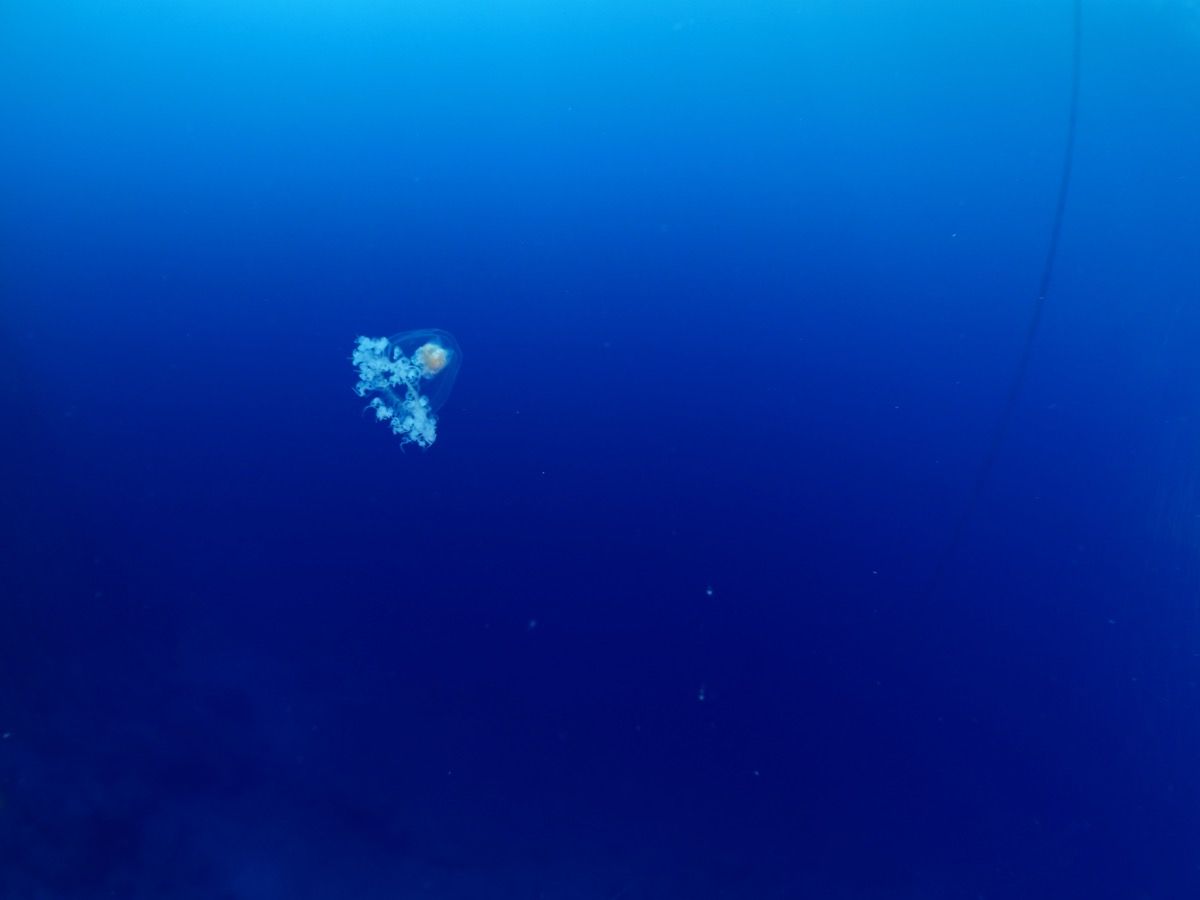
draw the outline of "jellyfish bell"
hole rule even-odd
[[[437,436],[437,416],[433,413],[442,406],[448,397],[461,362],[461,351],[453,335],[439,329],[422,329],[396,334],[389,338],[358,337],[352,360],[358,371],[359,379],[354,391],[361,397],[371,397],[368,408],[374,410],[377,420],[388,423],[404,444],[416,443],[424,449],[433,444]]]
[[[457,341],[450,333],[440,329],[420,329],[396,334],[386,339],[395,360],[407,359],[416,368],[420,377],[429,383],[421,386],[421,393],[429,399],[430,409],[435,411],[443,405],[449,395],[462,360],[462,353]]]

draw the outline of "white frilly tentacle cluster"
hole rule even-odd
[[[429,399],[420,392],[420,380],[429,374],[421,350],[409,357],[385,339],[359,336],[352,360],[358,371],[359,380],[355,386],[355,393],[360,397],[373,396],[368,406],[374,410],[377,420],[389,423],[393,432],[400,437],[403,444],[414,443],[426,449],[435,442],[437,435],[437,418],[431,410]]]

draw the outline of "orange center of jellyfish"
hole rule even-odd
[[[430,374],[436,374],[444,368],[447,362],[447,353],[445,349],[439,346],[432,344],[426,344],[421,349],[421,358],[423,366],[426,372]]]

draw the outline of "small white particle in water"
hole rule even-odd
[[[701,685],[698,692],[697,698],[700,702],[704,702],[706,698],[706,687],[703,685]]]
[[[714,594],[714,590],[712,586],[708,585],[705,589],[705,595],[708,597],[712,597]]]

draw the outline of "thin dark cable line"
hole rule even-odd
[[[957,554],[966,529],[974,517],[1008,433],[1026,382],[1037,335],[1040,328],[1056,262],[1072,173],[1076,138],[1079,98],[1082,43],[1082,0],[1072,0],[1072,27],[1073,41],[1071,61],[1070,94],[1064,150],[1053,219],[1036,295],[1017,365],[995,424],[992,437],[977,470],[970,493],[956,521],[947,546],[933,572],[927,594],[933,594],[940,585],[949,565]]]

